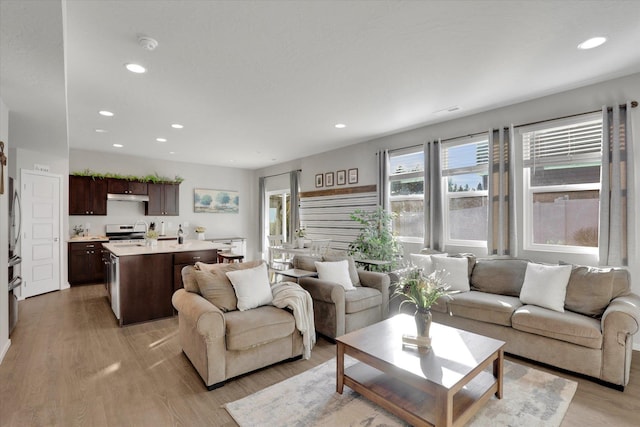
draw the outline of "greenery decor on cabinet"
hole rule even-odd
[[[70,175],[77,176],[90,177],[96,179],[102,179],[106,178],[121,179],[131,181],[136,181],[150,183],[173,183],[178,184],[182,183],[185,179],[176,174],[173,178],[159,175],[158,173],[150,174],[143,176],[128,175],[112,173],[101,173],[93,171],[89,169],[86,169],[81,171],[73,172]]]
[[[366,211],[359,209],[355,210],[351,215],[351,219],[362,225],[359,236],[349,246],[349,253],[359,259],[377,260],[390,262],[391,263],[383,266],[371,266],[371,269],[386,272],[394,270],[397,266],[402,253],[402,247],[391,229],[391,224],[395,214],[385,211],[382,207],[378,207],[375,211]]]

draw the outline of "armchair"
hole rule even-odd
[[[294,268],[316,271],[314,261],[338,261],[344,259],[348,259],[350,276],[355,289],[348,291],[340,284],[317,278],[300,278],[299,283],[311,296],[313,300],[315,328],[317,332],[332,340],[347,333],[380,321],[387,317],[388,313],[390,279],[387,274],[382,273],[357,270],[353,258],[344,256],[330,256],[326,255],[322,257],[296,256],[293,260]]]

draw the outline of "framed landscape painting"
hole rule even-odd
[[[194,212],[199,213],[239,213],[239,195],[238,191],[226,190],[200,189],[196,188],[194,191]]]

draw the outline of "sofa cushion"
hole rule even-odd
[[[360,286],[353,290],[345,293],[345,313],[348,314],[355,313],[374,307],[380,306],[382,303],[382,296],[380,292],[374,288],[364,287]]]
[[[446,253],[440,254],[409,254],[411,265],[417,268],[422,270],[423,274],[427,275],[431,274],[434,270],[433,261],[432,257],[437,256],[442,256],[446,257],[447,255]]]
[[[295,329],[295,320],[293,316],[289,311],[271,306],[263,306],[250,310],[241,312],[237,311],[230,312],[225,314],[226,340],[227,350],[244,350],[274,341],[281,338],[291,335]]]
[[[522,306],[521,301],[516,297],[500,295],[476,291],[465,292],[467,293],[454,294],[447,304],[452,315],[499,325],[507,326],[511,326],[511,317],[515,310]]]
[[[444,271],[443,282],[451,288],[449,289],[462,292],[468,292],[470,289],[468,267],[468,262],[467,258],[461,257],[445,257],[435,256],[432,258],[434,271]]]
[[[519,297],[528,262],[520,259],[478,259],[471,275],[471,289],[474,290],[496,294]]]
[[[347,291],[351,291],[355,289],[351,280],[349,273],[349,268],[347,259],[342,261],[328,262],[315,262],[316,269],[318,273],[318,277],[320,280],[332,282],[339,284]]]
[[[295,255],[293,259],[293,268],[300,269],[310,271],[316,271],[315,263],[324,260],[319,256],[299,255]]]
[[[266,264],[262,264],[254,268],[231,271],[226,273],[234,288],[237,299],[237,306],[240,311],[244,311],[271,303],[273,298],[269,281],[269,275]]]
[[[532,305],[525,305],[516,310],[512,317],[512,326],[514,329],[563,341],[590,348],[601,349],[603,340],[601,329],[601,322],[590,317],[568,311],[563,313]]]
[[[226,274],[229,271],[233,271],[255,267],[263,263],[262,259],[243,263],[206,264],[198,261],[193,272],[198,290],[193,290],[185,288],[189,291],[198,293],[221,310],[226,311],[237,310],[237,300],[235,292],[231,283]],[[205,274],[195,275],[198,270],[202,273],[205,272],[210,273],[209,277]],[[189,282],[188,279],[185,284]]]
[[[565,309],[589,316],[598,317],[602,315],[612,298],[613,288],[614,272],[612,268],[600,268],[584,266],[574,266],[567,286],[565,302]]]
[[[194,270],[192,273],[197,283],[200,295],[224,312],[237,310],[237,298],[231,283],[226,276],[221,270],[204,271]]]
[[[361,286],[357,268],[354,258],[352,256],[336,254],[324,254],[322,261],[333,262],[347,260],[349,269],[349,275],[353,286]]]
[[[572,269],[570,265],[549,265],[534,263],[528,263],[520,295],[520,300],[526,304],[532,304],[564,313],[564,305],[566,294],[566,290]]]

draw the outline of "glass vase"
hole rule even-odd
[[[432,314],[430,309],[417,309],[414,315],[416,325],[417,335],[419,337],[423,337],[428,338],[431,324],[432,320]]]

